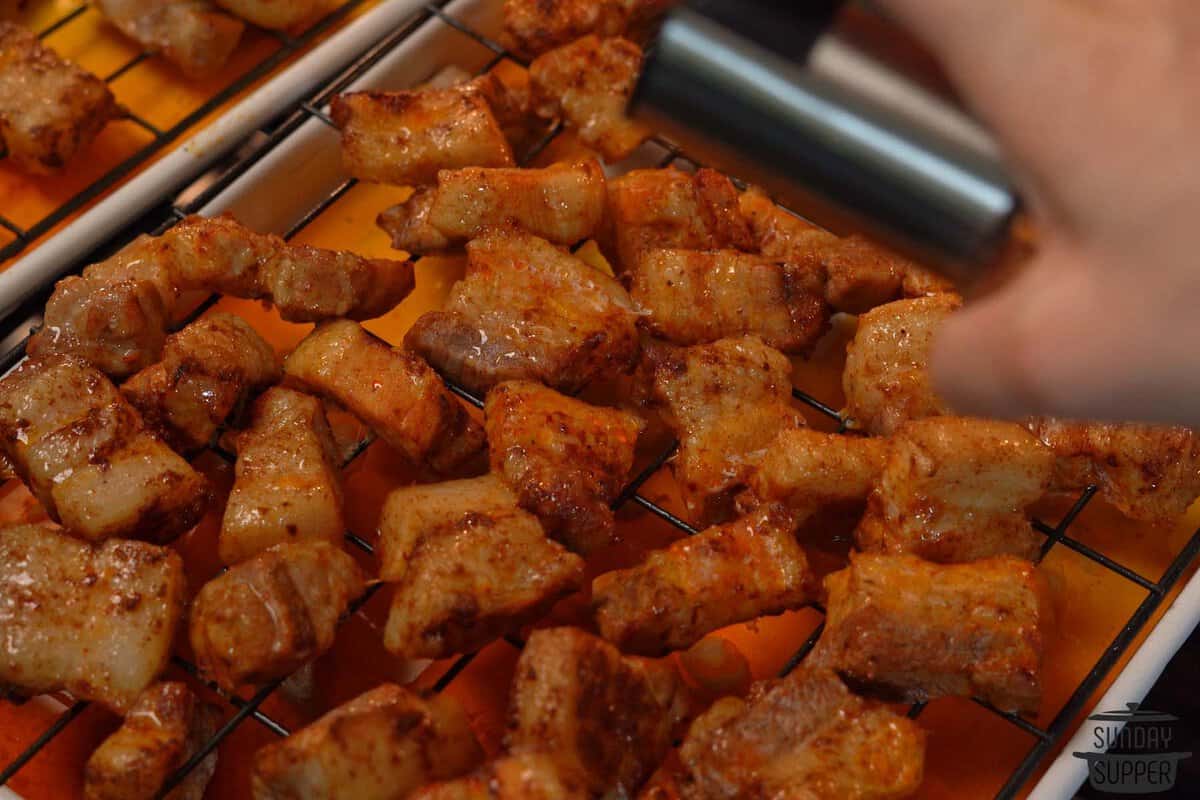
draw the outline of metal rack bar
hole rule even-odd
[[[1021,790],[1045,757],[1059,745],[1089,698],[1111,671],[1200,552],[1199,530],[1158,581],[1151,581],[1130,568],[1068,536],[1067,531],[1095,495],[1095,487],[1088,488],[1056,526],[1035,520],[1035,528],[1046,536],[1043,557],[1058,543],[1144,589],[1148,594],[1045,730],[1028,720],[977,700],[978,705],[1023,731],[1034,740],[1030,749],[996,796],[1011,799]],[[506,58],[522,64],[496,43],[445,12],[446,2],[428,4],[411,22],[382,41],[329,86],[304,103],[271,134],[266,145],[250,155],[220,177],[185,208],[174,208],[159,232],[202,207],[308,119],[334,124],[323,110],[330,98],[358,78],[422,25],[436,18],[494,52],[491,64]],[[236,713],[205,746],[174,774],[160,795],[167,793],[247,718],[253,718],[280,737],[288,735],[288,729],[259,708],[284,681],[278,680],[263,686],[249,700],[220,692]],[[665,466],[678,449],[672,442],[624,487],[612,505],[615,510],[632,503],[690,536],[698,530],[640,492],[645,483]],[[76,703],[0,774],[1,786],[81,713],[87,703]],[[348,180],[336,188],[287,231],[288,238],[305,227],[353,188],[356,181]],[[804,660],[818,642],[826,624],[822,620],[793,653],[779,673],[786,676]],[[478,654],[465,654],[453,660],[432,686],[433,693],[445,690],[472,662]],[[836,409],[797,388],[794,398],[839,424],[839,431],[846,432],[848,422]],[[669,140],[657,138],[653,142],[667,151],[660,167],[686,157]],[[464,401],[481,409],[483,399],[448,380],[448,388]],[[352,532],[345,532],[347,542],[369,554],[375,551],[369,542]],[[0,363],[15,363],[23,350],[23,344],[0,359]],[[381,586],[375,583],[352,607],[352,614]],[[196,666],[176,658],[175,665],[197,678]],[[82,6],[48,30],[54,30],[84,12]],[[927,705],[919,702],[909,708],[909,717],[917,718]],[[0,225],[23,237],[26,233],[0,217]],[[219,298],[212,297],[188,318],[193,320]],[[352,461],[365,450],[370,441],[362,442],[346,463]],[[550,142],[559,130],[550,130],[535,152]],[[508,636],[507,643],[519,649],[521,642]],[[281,39],[287,47],[291,39]]]

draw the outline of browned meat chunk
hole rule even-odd
[[[245,26],[240,20],[222,12],[206,0],[96,0],[100,11],[125,35],[151,52],[160,54],[190,78],[210,77],[224,66],[239,42]]]
[[[602,37],[625,36],[640,38],[665,11],[675,4],[676,0],[553,0],[506,0],[504,7],[504,44],[522,58],[530,59],[545,52],[570,43],[586,35],[595,34]]]
[[[412,800],[585,800],[590,797],[583,780],[548,755],[529,754],[522,756],[507,756],[490,763],[470,776],[451,781],[430,785],[412,795]]]
[[[913,702],[948,695],[980,697],[1003,710],[1036,714],[1041,700],[1041,663],[1048,622],[1047,587],[1033,564],[1007,555],[958,565],[939,565],[908,555],[857,554],[848,568],[825,578],[828,597],[826,628],[812,657],[817,664],[832,667],[853,685],[880,692],[888,697]]]

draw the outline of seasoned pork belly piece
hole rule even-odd
[[[190,619],[190,638],[199,668],[205,676],[231,692],[243,683],[261,683],[286,676],[328,650],[333,644],[338,619],[365,590],[365,577],[353,558],[335,546],[321,540],[279,544],[233,567],[203,586],[192,604]]]
[[[590,34],[595,34],[602,37],[627,36],[632,39],[641,39],[653,25],[678,0],[553,0],[506,0],[504,7],[504,33],[502,40],[506,47],[522,58],[530,59]]]
[[[1051,487],[1055,491],[1078,492],[1090,485],[1098,486],[1102,498],[1131,518],[1159,523],[1175,523],[1200,494],[1200,443],[1191,429],[1181,427],[1068,421],[1045,418],[1031,421],[1027,426],[1055,455],[1055,464]]]
[[[753,231],[758,250],[765,257],[804,268],[821,270],[826,278],[825,297],[835,310],[853,314],[861,314],[877,306],[905,297],[916,297],[955,291],[952,282],[917,264],[858,235],[851,235],[843,238],[818,228],[778,206],[758,188],[752,187],[740,195],[738,207]]]
[[[961,305],[961,298],[953,293],[896,301],[873,309],[860,317],[854,340],[848,345],[843,385],[847,405],[844,414],[863,430],[873,435],[888,435],[895,432],[904,422],[948,413],[948,408],[934,392],[929,369],[929,357],[935,331],[942,322]]]
[[[418,356],[386,344],[352,321],[341,320],[320,325],[301,342],[285,361],[286,377],[308,391],[330,398],[352,412],[414,466],[436,474],[447,475],[469,466],[482,452],[485,445],[483,428],[475,422],[430,366]]]
[[[212,737],[220,721],[219,710],[200,702],[184,683],[162,682],[153,685],[140,695],[119,729],[105,740],[87,761],[84,773],[84,800],[149,800],[158,796],[167,779]],[[174,789],[165,796],[165,800],[202,800],[206,787],[216,768],[217,752],[213,751]]]
[[[96,0],[96,5],[109,21],[125,35],[149,51],[160,55],[175,65],[189,78],[209,77],[223,68],[239,42],[245,27],[241,21],[221,11],[205,0]]]
[[[274,305],[283,319],[293,322],[312,322],[341,317],[363,320],[382,316],[399,304],[415,287],[412,262],[367,258],[351,253],[290,244],[278,236],[253,232],[228,216],[209,218],[191,216],[163,234],[170,246],[165,255],[170,259],[172,270],[180,289],[201,289],[247,299],[261,299]]]
[[[338,707],[288,738],[265,746],[255,754],[252,778],[254,800],[321,800],[402,800],[428,782],[456,777],[472,770],[483,760],[483,752],[469,726],[466,715],[454,699],[445,694],[424,698],[395,684],[384,684]]]
[[[331,0],[216,0],[217,4],[233,14],[253,24],[267,29],[282,30],[295,27],[314,19],[331,6]]]
[[[105,82],[45,47],[34,33],[18,25],[0,20],[0,145],[11,162],[21,169],[36,174],[47,174],[59,171],[90,143],[107,123],[122,113]]]
[[[698,528],[732,519],[735,495],[743,489],[754,466],[781,431],[805,426],[803,415],[791,404],[791,365],[785,356],[751,335],[683,349],[662,351],[655,359],[652,400],[661,407],[668,424],[680,440],[679,453],[671,464],[682,491],[689,519]]]
[[[722,338],[751,334],[761,337],[768,345],[787,353],[808,353],[829,326],[830,311],[823,298],[824,280],[820,269],[770,261],[762,257],[729,250],[700,251],[667,249],[647,251],[633,274],[631,296],[642,315],[641,323],[651,334],[680,345],[705,344]]]
[[[852,685],[879,692],[886,697],[913,703],[945,695],[976,696],[1003,710],[1036,714],[1041,700],[1040,672],[1050,613],[1047,588],[1034,564],[1007,555],[956,565],[940,565],[909,555],[854,554],[849,567],[824,579],[828,594],[826,628],[812,657],[816,663],[835,669]]]
[[[465,278],[454,285],[444,311],[423,314],[404,338],[406,346],[424,357],[445,376],[480,394],[506,380],[534,380],[571,394],[595,379],[611,378],[633,367],[639,348],[635,314],[627,293],[615,280],[543,239],[516,230],[490,232],[467,245],[468,261]]]
[[[112,540],[94,547],[47,526],[0,527],[0,623],[4,644],[0,649],[0,689],[27,696],[65,689],[78,699],[95,700],[123,714],[167,666],[174,637],[183,613],[186,591],[182,560],[173,550],[139,542]]]
[[[558,164],[542,169],[468,167],[456,170],[441,170],[436,187],[418,191],[405,203],[383,212],[379,219],[380,226],[392,236],[394,248],[412,253],[423,253],[468,241],[490,229],[516,226],[556,244],[571,245],[596,235],[604,218],[607,199],[603,169],[598,161],[591,159],[572,164]]]
[[[585,800],[590,797],[583,779],[548,755],[528,754],[521,756],[506,756],[490,763],[468,776],[454,780],[430,785],[412,795],[412,800]]]
[[[890,439],[887,459],[855,535],[859,549],[870,552],[909,553],[933,562],[954,563],[1007,554],[1034,560],[1046,539],[1033,530],[1027,510],[1049,487],[1053,466],[1053,453],[1022,427],[1015,423],[954,417],[939,417],[907,423]]]
[[[205,479],[147,429],[137,411],[102,373],[67,355],[29,359],[0,383],[0,447],[51,517],[79,537],[94,541],[117,537],[166,542],[196,525],[211,498]]]
[[[179,452],[193,451],[210,443],[218,428],[251,396],[279,379],[280,367],[274,350],[249,324],[239,317],[224,313],[214,313],[195,322],[167,339],[162,361],[134,376],[120,388],[142,415],[148,427]]]
[[[739,208],[739,191],[728,178],[715,170],[702,168],[693,175],[673,167],[635,170],[608,183],[608,212],[611,225],[610,247],[620,268],[635,275],[646,252],[661,249],[704,250],[733,249],[748,252],[756,251],[757,243],[752,229]]]
[[[539,754],[553,758],[584,782],[589,797],[630,797],[669,752],[675,731],[689,710],[690,700],[675,668],[667,661],[655,661],[623,656],[610,644],[577,628],[540,629],[531,634],[518,661],[510,701],[510,719],[507,743],[509,753],[516,756]]]
[[[654,656],[688,647],[719,628],[800,607],[811,599],[815,588],[805,554],[787,527],[765,515],[754,515],[677,540],[668,549],[652,551],[643,563],[633,568],[602,574],[593,583],[592,592],[597,624],[603,636],[624,651]]]
[[[427,185],[435,183],[439,170],[469,167],[510,167],[514,165],[512,149],[480,84],[472,82],[444,89],[431,88],[396,92],[356,92],[334,96],[330,115],[341,131],[342,160],[347,172],[360,180],[399,185]]]
[[[343,501],[338,468],[338,451],[319,399],[288,389],[275,387],[263,394],[254,405],[249,427],[238,436],[235,479],[222,520],[218,548],[223,563],[235,564],[279,543],[301,540],[317,540],[338,544],[344,532]]]
[[[584,561],[548,538],[535,517],[517,507],[517,498],[495,477],[487,476],[476,479],[395,490],[387,499],[380,521],[381,580],[397,583],[383,643],[392,652],[407,658],[442,658],[453,654],[470,652],[543,616],[557,600],[582,586]]]
[[[627,157],[652,134],[650,130],[627,116],[627,109],[641,69],[643,54],[639,46],[623,38],[603,39],[590,35],[543,54],[530,64],[531,106],[534,113],[545,119],[561,118],[566,128],[574,132],[584,144],[596,150],[608,161],[618,161]]]
[[[538,384],[517,381],[500,384],[488,393],[485,406],[485,428],[489,445],[491,469],[514,489],[523,507],[537,515],[549,533],[575,551],[585,555],[615,541],[615,522],[610,506],[625,485],[633,465],[637,441],[644,424],[639,417],[627,412],[594,406],[566,396]]]
[[[785,678],[756,683],[747,699],[727,696],[693,722],[680,750],[681,768],[676,787],[681,800],[733,800],[741,798],[849,798],[856,800],[896,800],[913,795],[922,783],[926,735],[916,723],[882,705],[855,697],[832,672],[803,666]]]
[[[803,428],[782,430],[754,466],[747,479],[748,490],[736,500],[740,511],[748,512],[771,506],[789,518],[795,527],[826,507],[866,502],[883,469],[889,452],[889,442],[885,439],[827,433]]]

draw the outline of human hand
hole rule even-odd
[[[1200,8],[1191,0],[877,0],[935,51],[969,104],[997,136],[1017,174],[1040,233],[1041,248],[1032,262],[1000,289],[969,305],[947,323],[935,342],[932,365],[937,390],[962,413],[1006,417],[1046,414],[1066,417],[1171,422],[1200,426]]]

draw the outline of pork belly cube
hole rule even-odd
[[[338,548],[322,540],[279,544],[233,567],[202,587],[191,608],[190,639],[201,672],[230,692],[243,683],[261,683],[286,676],[330,649],[333,643],[339,618],[365,590],[365,577],[353,558]]]
[[[680,345],[694,345],[747,334],[759,335],[768,345],[787,353],[808,353],[829,326],[830,312],[823,298],[824,281],[822,272],[728,250],[700,251],[665,249],[649,251],[641,260],[632,280],[631,298],[642,313],[641,323],[651,334]]]
[[[241,39],[245,26],[241,21],[223,12],[208,2],[148,2],[144,0],[97,0],[97,8],[118,30],[148,51],[159,55],[177,66],[186,77],[198,79],[211,76],[225,66]]]
[[[167,339],[162,361],[134,376],[121,387],[122,392],[139,411],[149,428],[180,452],[194,451],[210,443],[220,426],[251,396],[280,379],[280,367],[274,350],[251,326],[239,317],[229,314],[217,313],[198,320]]]
[[[27,696],[65,689],[78,699],[94,700],[122,714],[132,708],[140,693],[152,683],[167,665],[173,640],[184,609],[186,589],[182,561],[174,551],[145,543],[113,539],[100,545],[89,545],[48,526],[22,526],[0,528],[0,618],[3,622],[4,647],[0,649],[0,687]]]
[[[483,752],[469,726],[465,713],[448,694],[423,698],[406,688],[386,683],[338,707],[286,739],[266,745],[255,754],[252,781],[255,800],[336,800],[343,797],[358,800],[401,800],[430,781],[443,780],[467,773],[483,760]]]
[[[940,565],[909,555],[854,554],[849,567],[826,578],[828,597],[826,627],[813,656],[816,663],[833,668],[851,684],[909,703],[949,695],[978,697],[1003,710],[1036,714],[1041,700],[1041,665],[1050,612],[1047,589],[1034,564],[1006,555],[963,564]]]
[[[658,18],[675,4],[676,0],[557,0],[551,3],[540,0],[507,0],[504,4],[504,45],[522,58],[529,59],[593,33],[601,37],[626,36],[636,39],[641,38]]]
[[[758,252],[753,229],[739,207],[739,191],[725,175],[705,167],[692,174],[673,167],[669,168],[634,170],[608,183],[608,210],[611,227],[610,247],[621,269],[632,274],[636,273],[646,253],[659,249],[702,250],[732,249],[747,252]]]
[[[1098,486],[1101,497],[1131,518],[1162,524],[1176,523],[1200,493],[1200,443],[1192,429],[1175,426],[1067,421],[1041,417],[1028,423],[1028,427],[1055,455],[1055,464],[1051,485],[1054,491],[1079,492],[1091,485]]]
[[[412,800],[582,800],[590,796],[582,779],[558,763],[551,755],[527,754],[520,756],[505,756],[494,761],[466,777],[430,785],[412,794]]]
[[[408,201],[381,214],[379,224],[392,238],[394,248],[413,253],[427,253],[468,241],[493,228],[518,227],[556,244],[572,245],[597,235],[604,219],[607,198],[603,168],[594,158],[572,164],[562,163],[539,169],[469,167],[439,172],[436,186],[416,192]]]
[[[582,586],[584,562],[548,538],[535,517],[517,507],[517,498],[492,475],[476,479],[395,490],[387,499],[380,521],[381,579],[397,584],[383,641],[390,652],[409,658],[440,658],[472,651],[543,616],[557,600]]]
[[[301,342],[285,361],[285,373],[289,381],[306,390],[333,400],[357,416],[412,465],[440,475],[453,474],[469,465],[485,448],[484,433],[429,365],[420,356],[389,346],[352,321],[342,320],[321,324]]]
[[[747,699],[726,696],[693,722],[680,750],[682,766],[676,787],[681,800],[713,800],[780,797],[851,798],[858,800],[895,800],[913,795],[922,783],[926,735],[916,723],[882,705],[854,696],[832,671],[803,666],[785,678],[756,683]]]
[[[649,129],[626,114],[641,70],[643,53],[637,44],[620,37],[603,39],[589,35],[539,56],[529,66],[532,111],[544,119],[561,118],[567,129],[573,131],[583,143],[596,150],[608,161],[618,161],[631,155],[652,133]]]
[[[680,439],[680,449],[671,466],[682,491],[690,522],[700,528],[734,518],[734,498],[744,487],[752,469],[781,431],[802,427],[806,424],[801,413],[792,405],[791,364],[783,354],[771,348],[756,336],[745,336],[658,354],[653,372],[652,400],[661,408],[667,423]]]
[[[754,466],[747,480],[748,488],[737,500],[739,510],[746,513],[762,508],[773,507],[790,518],[793,525],[798,526],[824,508],[854,503],[865,503],[875,486],[887,460],[890,444],[887,439],[826,433],[803,428],[783,430]]]
[[[260,397],[254,407],[249,426],[239,437],[234,483],[224,512],[219,539],[219,551],[222,561],[231,566],[272,546],[289,541],[323,541],[336,545],[345,531],[337,449],[320,400],[286,388],[274,387]]]
[[[615,521],[610,506],[625,485],[633,465],[637,441],[643,427],[642,419],[628,412],[594,406],[533,383],[517,381],[500,384],[488,393],[485,405],[485,429],[489,444],[491,469],[514,489],[522,507],[538,516],[548,533],[583,555],[616,541]]]
[[[189,464],[148,431],[138,413],[104,375],[71,356],[50,356],[28,360],[0,382],[0,447],[49,514],[75,535],[93,541],[116,537],[168,541],[196,525],[210,500],[207,482]]]
[[[105,740],[87,761],[84,772],[84,800],[147,800],[157,796],[169,777],[189,760],[217,730],[220,719],[219,710],[200,702],[184,683],[162,682],[153,685],[140,695],[119,729]],[[217,753],[215,749],[176,787],[166,795],[166,800],[202,800],[208,783],[216,769]]]
[[[114,96],[104,81],[46,47],[34,33],[16,24],[0,20],[0,142],[8,160],[22,170],[36,174],[51,174],[59,171],[93,140],[108,122],[122,114]]]
[[[726,626],[797,608],[812,599],[815,587],[805,554],[790,531],[767,515],[743,518],[679,540],[666,549],[651,552],[644,562],[632,568],[602,574],[593,582],[592,593],[597,625],[603,636],[625,652],[654,656],[689,647],[709,633]]]
[[[394,92],[356,92],[334,96],[331,106],[331,117],[340,129],[343,165],[349,174],[361,180],[379,183],[420,186],[435,183],[440,170],[473,166],[488,167],[510,167],[514,165],[512,150],[484,94],[471,83],[449,88]]]
[[[929,357],[934,335],[939,325],[961,305],[961,298],[951,293],[891,302],[860,316],[856,334],[848,347],[843,384],[847,404],[845,414],[861,429],[873,435],[891,435],[906,421],[947,414],[949,410],[943,401],[935,394],[929,370]]]
[[[1036,558],[1045,539],[1032,528],[1027,508],[1047,492],[1053,467],[1053,453],[1017,423],[953,417],[938,417],[906,423],[890,441],[888,458],[856,533],[857,546],[864,551],[898,554],[908,553],[939,563],[965,562],[997,555],[1012,555],[1032,560]]]
[[[405,346],[424,357],[444,375],[479,395],[505,380],[535,380],[570,394],[596,379],[611,378],[633,367],[639,350],[636,316],[627,293],[614,279],[545,240],[521,231],[491,231],[467,245],[468,263],[465,278],[454,285],[444,310],[424,314],[406,334]]]
[[[631,796],[669,752],[675,731],[688,711],[689,699],[677,672],[669,663],[622,656],[611,644],[575,628],[555,628],[535,631],[529,638],[518,661],[510,702],[510,720],[507,738],[508,753],[520,757],[536,754],[551,756],[564,768],[584,782],[589,796]]]

